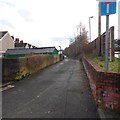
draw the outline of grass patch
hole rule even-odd
[[[91,57],[87,59],[93,64],[100,68],[101,70],[105,71],[105,58],[103,57],[92,57],[94,58]],[[109,70],[107,71],[112,72],[120,72],[120,58],[114,58],[114,61],[110,62],[109,60]]]

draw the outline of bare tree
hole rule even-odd
[[[84,25],[80,22],[79,25],[77,25],[76,29],[77,27],[77,34],[78,32],[77,36],[74,37],[76,38],[70,38],[70,44],[68,48],[67,48],[63,51],[64,53],[65,54],[70,57],[73,58],[74,58],[82,54],[82,49],[83,47],[82,46],[85,41],[86,43],[88,39],[87,34],[87,32]]]

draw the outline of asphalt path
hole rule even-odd
[[[83,67],[82,63],[77,60],[65,59],[64,61],[48,67],[43,70],[28,77],[18,82],[14,83],[14,87],[10,89],[6,90],[2,92],[2,102],[3,118],[98,118],[98,115],[96,106],[93,99],[86,74]]]

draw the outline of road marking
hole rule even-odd
[[[12,85],[8,85],[8,86],[1,88],[0,89],[1,92],[7,90],[11,88],[14,88],[16,86]]]

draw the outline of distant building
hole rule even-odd
[[[23,40],[19,41],[19,38],[16,38],[15,41],[15,49],[19,49],[28,48],[30,47],[28,43],[23,43]]]
[[[115,39],[114,46],[115,52],[115,56],[116,58],[120,58],[120,39]]]
[[[24,49],[26,48],[22,49],[8,49],[5,54],[5,58],[11,58],[24,57],[28,55],[39,54],[45,54],[54,55],[58,55],[58,51],[59,52],[55,47],[42,47],[38,48],[28,48]]]
[[[119,39],[115,39],[114,45],[115,51],[120,51],[120,40]]]
[[[14,49],[14,40],[10,35],[8,32],[9,31],[0,31],[0,54],[1,54],[5,53],[7,49]]]

